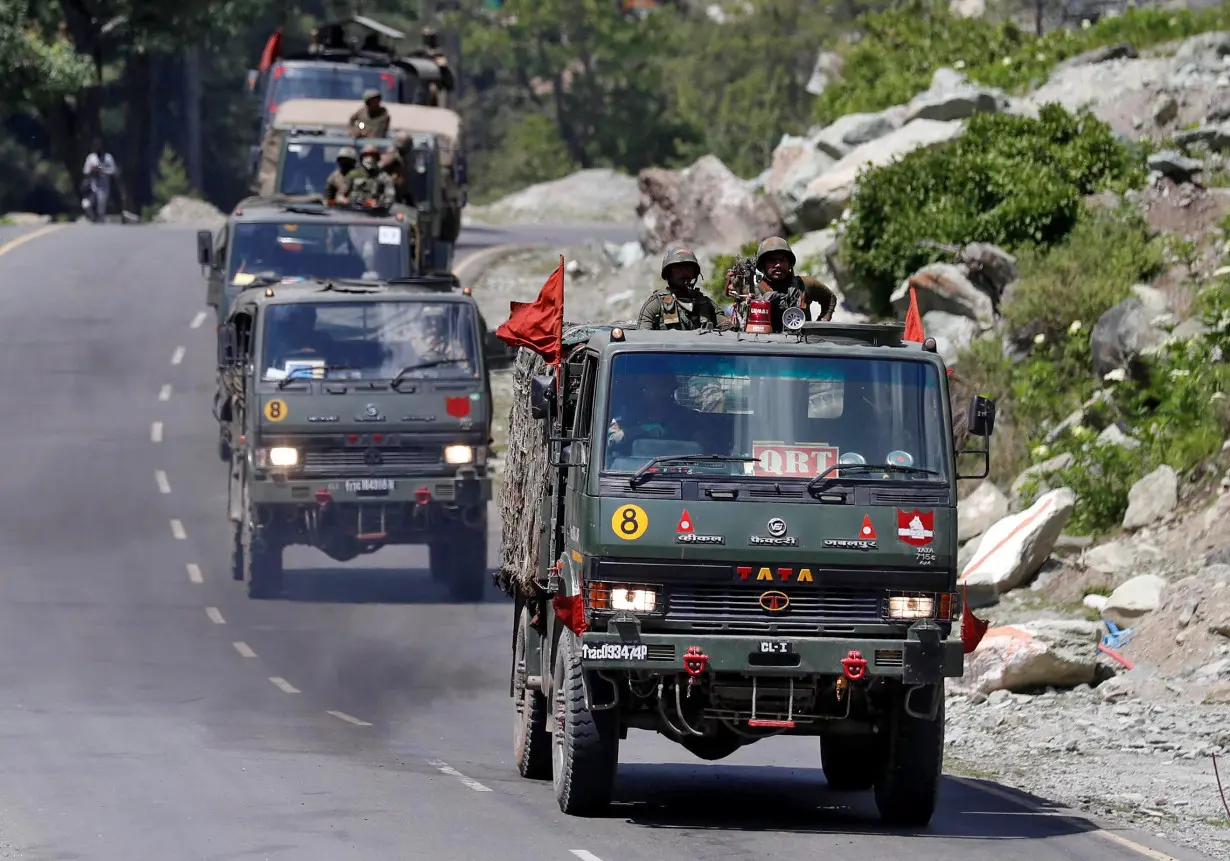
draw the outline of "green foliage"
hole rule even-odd
[[[1051,248],[1027,247],[1019,254],[1020,279],[1002,310],[1013,334],[1018,337],[1056,338],[1075,320],[1091,326],[1109,309],[1127,297],[1133,284],[1149,281],[1162,271],[1164,261],[1162,240],[1150,238],[1147,224],[1138,211],[1126,207],[1122,212],[1100,212],[1079,218],[1076,226],[1063,243]]]
[[[1077,223],[1084,196],[1108,185],[1136,184],[1143,180],[1143,166],[1112,136],[1109,126],[1087,113],[1073,115],[1057,105],[1045,105],[1038,119],[1008,115],[983,114],[971,118],[967,132],[955,141],[914,152],[889,166],[863,172],[843,240],[843,250],[854,275],[871,286],[880,312],[888,313],[888,298],[895,286],[919,267],[940,258],[941,252],[917,245],[924,238],[955,245],[981,240],[1011,250],[1027,245],[1045,247],[1062,240]]]
[[[89,58],[78,55],[70,42],[44,31],[32,18],[34,12],[28,0],[0,0],[0,104],[13,106],[44,102],[76,93],[94,81],[95,73]]]
[[[1126,42],[1140,50],[1169,41],[1230,26],[1230,4],[1198,11],[1130,7],[1120,16],[1104,18],[1087,29],[1056,29],[1038,37],[1009,22],[996,24],[981,18],[965,19],[952,14],[943,0],[913,0],[889,11],[864,19],[865,36],[847,50],[841,80],[826,90],[816,103],[815,119],[826,124],[847,113],[876,111],[905,102],[929,87],[934,70],[943,66],[958,68],[976,82],[1014,92],[1044,83],[1057,63],[1096,48]]]
[[[157,175],[154,181],[153,190],[155,205],[160,207],[176,196],[194,196],[185,167],[173,148],[168,143],[162,150],[158,164]]]

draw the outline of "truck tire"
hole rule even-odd
[[[461,213],[459,208],[449,207],[442,211],[441,224],[439,232],[439,238],[447,242],[454,242],[459,237],[461,229]]]
[[[821,736],[820,745],[823,772],[829,789],[839,792],[866,791],[872,789],[881,770],[879,736]]]
[[[250,511],[243,532],[243,564],[249,599],[261,600],[275,598],[281,594],[283,585],[283,547],[271,529],[266,528],[260,542],[255,542],[252,527],[256,512]]]
[[[561,635],[556,650],[554,665],[553,704],[554,734],[552,748],[552,765],[554,792],[562,813],[574,816],[590,816],[602,813],[611,802],[618,765],[619,729],[616,709],[594,711],[587,707],[579,639],[566,629]]]
[[[232,537],[230,558],[231,562],[231,571],[233,580],[242,581],[245,575],[243,544],[243,536],[244,530],[241,522],[233,522],[232,527]]]
[[[887,736],[882,741],[884,758],[881,772],[875,786],[875,801],[883,822],[896,827],[925,827],[930,821],[935,810],[942,774],[945,725],[944,689],[942,683],[932,694],[940,698],[935,718],[930,720],[916,718],[906,714],[904,691],[898,696],[890,718]],[[918,697],[917,703],[926,702]]]
[[[520,775],[524,778],[532,780],[546,780],[552,777],[552,738],[546,727],[550,712],[548,699],[545,695],[526,686],[526,678],[529,674],[526,651],[529,608],[522,608],[518,621],[514,644],[514,753]]]
[[[482,603],[490,580],[487,568],[488,534],[485,512],[477,525],[472,527],[457,523],[451,531],[449,546],[445,552],[449,574],[448,588],[451,600],[456,603]]]

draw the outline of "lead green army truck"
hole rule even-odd
[[[956,479],[986,476],[995,402],[974,395],[957,425],[960,437],[984,440],[971,451],[957,451],[947,372],[933,345],[902,342],[902,327],[795,322],[794,334],[758,335],[567,326],[564,362],[554,375],[533,352],[519,351],[500,509],[505,519],[499,582],[515,599],[511,678],[517,768],[526,779],[552,779],[560,810],[572,815],[597,814],[610,802],[621,742],[631,728],[662,733],[704,760],[719,760],[750,744],[779,735],[812,735],[830,788],[873,792],[883,821],[921,827],[932,817],[942,770],[945,678],[962,676],[961,606],[956,587]],[[957,475],[958,454],[981,461],[978,475]]]
[[[342,563],[391,545],[427,545],[433,579],[446,584],[454,601],[478,602],[490,581],[487,566],[491,397],[489,370],[511,361],[506,347],[491,335],[468,288],[460,289],[454,276],[421,277],[379,283],[320,279],[248,288],[236,298],[218,337],[219,378],[229,406],[230,470],[228,503],[232,532],[232,576],[246,581],[250,598],[271,598],[283,591],[283,549],[296,544],[313,547]]]

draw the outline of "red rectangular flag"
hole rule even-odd
[[[550,364],[554,365],[560,362],[562,353],[565,259],[561,256],[559,265],[543,286],[538,297],[533,303],[511,301],[509,319],[498,327],[494,334],[509,345],[515,347],[526,347],[541,355]]]
[[[918,305],[914,285],[910,284],[909,290],[910,294],[910,302],[906,317],[905,326],[904,340],[913,342],[922,343],[925,337],[921,316]]]

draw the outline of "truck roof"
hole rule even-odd
[[[285,130],[294,127],[315,127],[324,130],[337,130],[343,133],[349,129],[350,118],[361,105],[358,101],[339,99],[318,99],[299,98],[287,100],[278,107],[272,127]],[[390,133],[395,135],[399,131],[437,135],[455,142],[461,131],[461,117],[455,111],[444,108],[395,103],[384,103],[390,115]]]
[[[239,201],[231,213],[230,220],[251,223],[268,223],[283,222],[298,216],[351,223],[378,224],[400,224],[413,222],[413,210],[401,204],[395,204],[387,210],[378,208],[366,209],[328,206],[319,195],[254,195]]]
[[[290,279],[272,284],[256,284],[242,291],[234,300],[228,318],[238,313],[249,313],[259,306],[308,302],[317,303],[335,303],[363,301],[417,300],[429,298],[436,301],[476,304],[468,288],[460,289],[458,280],[452,275],[417,276],[389,281],[367,281],[359,279]]]

